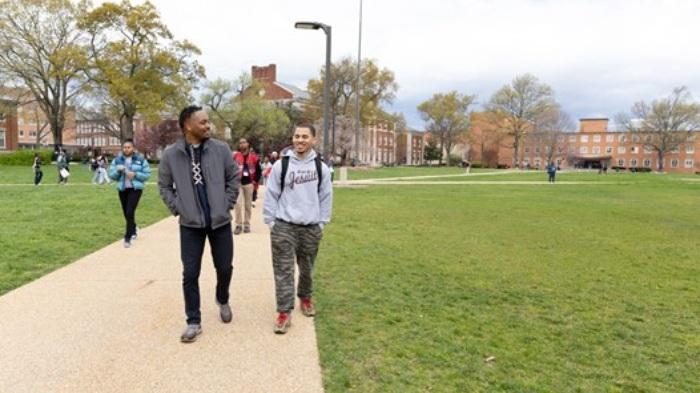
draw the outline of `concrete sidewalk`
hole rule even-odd
[[[142,230],[132,248],[124,249],[119,241],[53,273],[0,297],[0,391],[5,392],[209,392],[323,392],[313,320],[302,316],[297,309],[293,313],[291,330],[285,335],[275,335],[272,329],[275,315],[274,288],[268,231],[261,219],[262,199],[253,212],[252,233],[235,236],[235,258],[230,300],[234,316],[232,324],[220,323],[214,299],[215,274],[208,246],[205,253],[200,281],[203,334],[192,344],[180,344],[179,337],[185,325],[177,219],[171,217]]]

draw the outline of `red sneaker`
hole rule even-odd
[[[311,298],[301,298],[300,306],[301,310],[301,311],[304,316],[311,317],[315,316],[315,308]]]
[[[291,317],[290,313],[280,312],[277,317],[274,328],[274,332],[277,334],[285,334],[288,330],[291,325]]]

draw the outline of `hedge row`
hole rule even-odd
[[[53,150],[47,149],[49,150],[41,150],[37,151],[33,150],[20,150],[10,153],[4,154],[0,154],[0,165],[4,165],[31,166],[33,163],[35,153],[38,152],[41,158],[44,165],[51,163],[51,161],[53,154]]]

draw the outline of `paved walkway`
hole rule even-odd
[[[253,233],[235,236],[235,258],[231,298],[234,320],[229,326],[220,322],[214,299],[215,274],[208,247],[205,251],[200,287],[202,298],[203,333],[195,344],[179,343],[179,336],[185,325],[181,283],[178,228],[176,218],[169,218],[141,230],[141,235],[131,249],[124,249],[119,241],[0,298],[0,391],[9,393],[42,392],[247,392],[323,392],[313,321],[294,310],[292,327],[287,335],[278,336],[272,332],[275,307],[268,229],[262,224],[260,200],[254,210]]]

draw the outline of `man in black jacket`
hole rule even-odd
[[[189,106],[180,112],[179,123],[185,137],[165,149],[159,167],[159,187],[161,197],[172,213],[179,216],[181,252],[183,267],[183,288],[187,321],[187,326],[181,337],[181,342],[194,342],[201,331],[200,297],[198,279],[201,268],[201,261],[206,238],[208,238],[217,275],[216,300],[219,306],[221,320],[225,323],[231,322],[232,314],[229,304],[229,288],[232,274],[233,246],[230,211],[234,206],[239,192],[240,180],[228,144],[210,138],[211,125],[207,113],[199,106]]]

